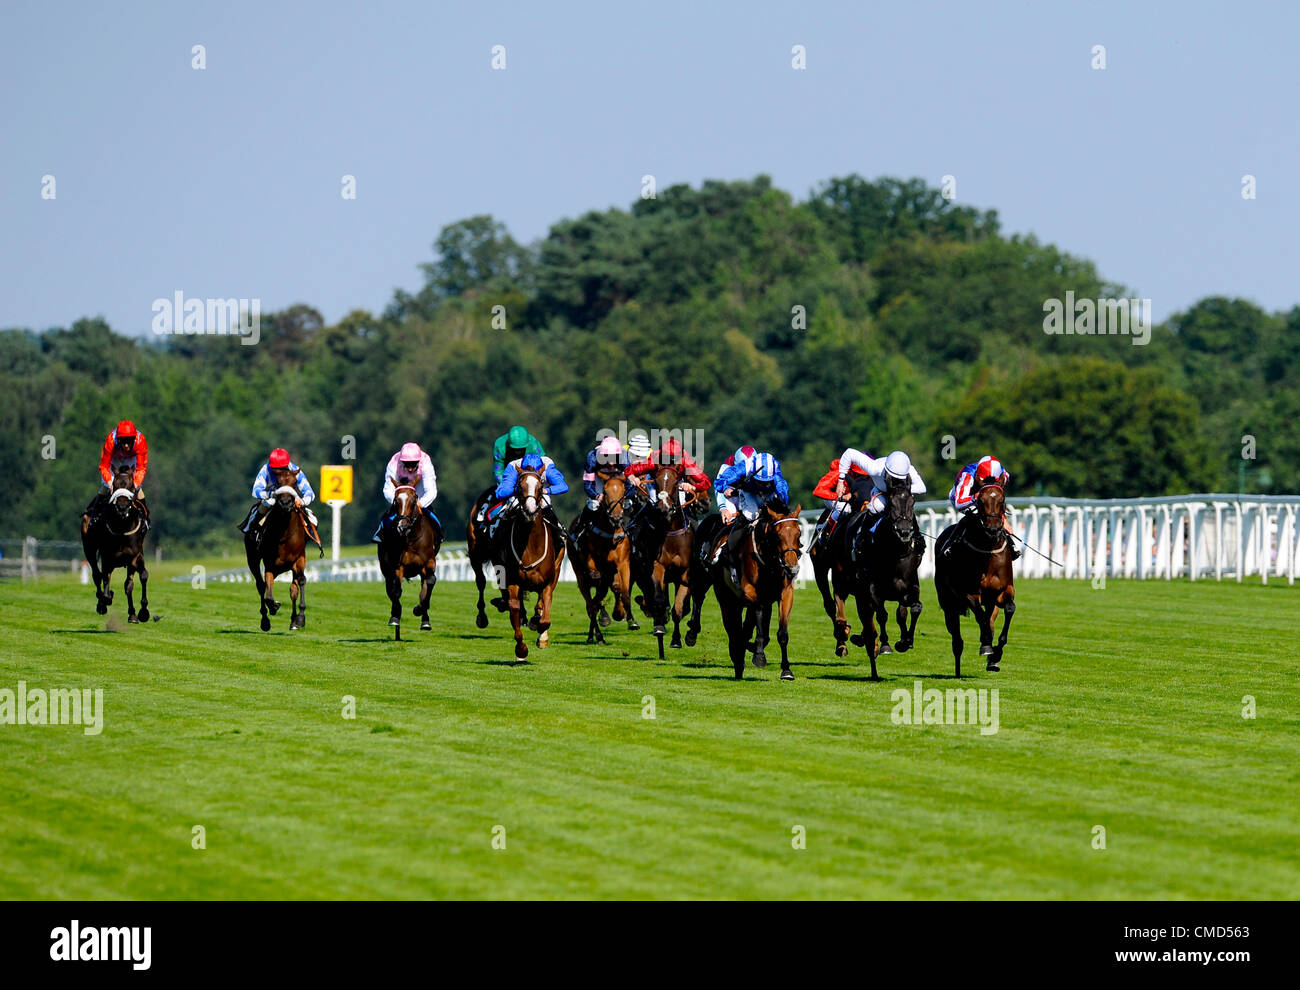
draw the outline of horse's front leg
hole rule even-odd
[[[481,629],[488,627],[488,619],[485,609],[484,595],[486,579],[483,569],[485,561],[472,561],[471,562],[474,571],[477,588],[477,613],[475,621],[476,627]]]
[[[877,651],[877,632],[874,619],[875,605],[871,600],[865,589],[861,589],[856,596],[858,612],[862,630],[855,642],[859,640],[866,648],[871,666],[871,680],[880,680],[877,669],[876,661]]]
[[[551,602],[558,574],[559,564],[557,560],[556,567],[556,578],[542,588],[538,595],[537,620],[538,635],[537,644],[539,649],[545,649],[549,644],[549,635]]]
[[[899,652],[905,652],[913,646],[915,628],[923,607],[919,599],[910,602],[900,601],[897,611],[897,616],[900,632],[897,648]]]
[[[291,617],[290,630],[302,629],[305,625],[305,573],[300,570],[295,569],[290,576]]]
[[[679,649],[683,646],[680,630],[680,623],[685,612],[687,603],[691,595],[689,583],[679,582],[676,592],[672,613],[674,626],[670,647]]]
[[[109,603],[112,599],[104,593],[107,582],[104,574],[101,570],[99,564],[99,554],[95,553],[88,556],[96,597],[96,610],[98,614],[102,615],[107,613]]]
[[[1016,608],[1014,598],[1004,594],[1001,599],[1003,606],[1003,623],[997,643],[989,657],[986,666],[987,671],[996,672],[1000,670],[1000,663],[1008,637],[1010,623]],[[991,618],[990,626],[996,619]]]
[[[719,588],[715,596],[718,600],[723,624],[728,638],[729,652],[737,681],[743,679],[748,636],[744,629],[741,617],[742,607],[739,601],[733,598],[729,592]]]
[[[265,576],[265,586],[263,596],[268,613],[273,616],[278,612],[280,605],[275,599],[273,589],[275,576],[268,567]]]
[[[390,617],[387,624],[395,629],[395,641],[400,640],[400,630],[402,579],[396,570],[385,576],[385,585],[387,594],[390,600]]]
[[[794,676],[790,668],[788,656],[788,647],[789,637],[788,626],[794,599],[794,588],[788,581],[783,588],[779,603],[777,639],[781,650],[781,679],[785,681],[793,680]]]
[[[138,618],[141,623],[149,622],[150,617],[147,591],[148,577],[148,572],[142,552],[136,563],[136,570],[140,577],[141,597]]]
[[[893,650],[889,643],[887,632],[888,609],[883,599],[876,604],[875,616],[878,627],[880,644],[878,650],[878,655],[892,654]],[[899,623],[900,635],[905,627],[900,619]]]
[[[134,602],[134,564],[129,562],[126,566],[126,577],[124,583],[124,591],[127,597],[128,605],[128,613],[127,622],[133,624],[139,621],[137,617]]]
[[[508,608],[515,641],[515,657],[521,661],[528,657],[528,649],[523,640],[523,628],[524,624],[522,596],[518,584],[509,582],[505,590],[506,602]]]
[[[420,631],[430,631],[432,627],[429,615],[429,604],[432,593],[437,581],[437,577],[432,562],[421,572],[421,586],[419,602],[417,606],[418,614],[421,619]]]
[[[851,626],[847,618],[847,603],[849,592],[847,581],[835,580],[833,586],[833,613],[832,617],[835,640],[835,655],[839,657],[846,657],[848,653],[848,643],[851,633]]]

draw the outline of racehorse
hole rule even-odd
[[[516,659],[527,659],[528,650],[523,641],[522,628],[526,623],[538,631],[537,647],[544,650],[549,643],[550,609],[555,586],[559,578],[565,547],[548,520],[542,476],[538,472],[519,470],[512,507],[502,519],[491,559],[501,567],[502,583],[514,633]],[[525,622],[522,595],[527,590],[539,594],[534,624]],[[485,618],[482,609],[480,584],[480,615]]]
[[[674,627],[670,647],[681,648],[680,624],[690,592],[690,579],[695,527],[686,512],[679,494],[681,475],[677,466],[663,465],[654,470],[655,500],[640,513],[632,548],[632,570],[641,592],[636,601],[654,622],[653,631],[658,640],[659,659],[663,659],[670,586],[675,586],[672,608]],[[687,506],[695,498],[692,490]]]
[[[788,624],[793,602],[793,583],[798,576],[801,551],[800,505],[791,508],[770,498],[740,541],[738,559],[732,560],[731,538],[716,564],[707,565],[729,641],[729,654],[738,680],[742,679],[746,653],[751,647],[750,638],[752,634],[753,663],[757,667],[766,667],[765,647],[770,641],[771,606],[778,605],[779,619],[777,638],[782,653],[781,680],[794,680],[788,658]]]
[[[475,577],[478,594],[476,625],[480,629],[488,627],[488,619],[484,605],[484,592],[486,581],[484,566],[492,562],[492,541],[489,535],[486,514],[487,507],[494,501],[496,488],[493,486],[485,490],[475,501],[470,511],[466,527],[467,543],[467,551]],[[497,569],[499,589],[500,588],[499,571]]]
[[[610,620],[603,610],[603,598],[612,587],[615,600],[613,619],[620,621],[625,617],[630,632],[640,628],[632,613],[630,602],[630,562],[629,545],[624,528],[625,512],[628,500],[626,479],[620,474],[604,479],[600,503],[589,524],[575,541],[571,534],[578,528],[580,518],[575,520],[569,531],[569,550],[577,583],[583,595],[589,618],[587,643],[606,643],[600,625],[608,625]]]
[[[956,676],[960,677],[963,642],[960,632],[960,619],[969,609],[974,615],[980,630],[981,654],[987,657],[987,671],[997,672],[1008,637],[1008,628],[1015,610],[1011,540],[1005,529],[1005,495],[1000,485],[986,484],[977,492],[975,513],[946,528],[940,535],[935,548],[935,585],[952,643]],[[993,630],[1000,607],[1005,614],[997,644],[993,645]],[[950,554],[942,553],[950,541],[954,541]]]
[[[98,614],[105,615],[112,600],[111,573],[119,567],[125,567],[127,572],[124,587],[128,602],[128,623],[147,622],[150,617],[147,594],[148,574],[143,555],[143,545],[146,532],[145,511],[132,483],[132,469],[124,468],[115,474],[108,506],[101,513],[92,527],[83,515],[82,530],[83,551],[90,566],[96,592]],[[137,615],[133,600],[135,573],[141,575],[141,606]]]
[[[272,495],[273,501],[265,517],[251,525],[244,537],[247,562],[257,587],[261,614],[260,627],[263,632],[271,629],[270,615],[277,615],[280,605],[273,595],[274,578],[282,573],[291,572],[290,596],[292,604],[290,630],[305,627],[305,553],[309,525],[304,508],[300,506],[295,472],[286,467],[271,469],[277,486]]]
[[[413,609],[413,615],[421,618],[421,631],[431,630],[428,614],[429,599],[437,580],[436,560],[442,541],[442,533],[419,504],[416,489],[409,484],[395,488],[392,505],[382,527],[377,551],[379,564],[391,605],[390,625],[395,628],[395,640],[400,640],[401,593],[404,579],[420,576],[421,584],[419,601]]]
[[[913,646],[915,626],[922,610],[918,572],[924,549],[914,511],[914,498],[908,482],[890,478],[884,495],[887,507],[872,525],[867,525],[874,517],[859,512],[850,522],[844,538],[848,548],[850,585],[857,604],[862,632],[850,637],[852,644],[866,647],[871,664],[873,681],[879,679],[876,664],[877,655],[891,653],[886,628],[887,618],[886,601],[898,602],[896,617],[899,625],[898,652],[905,652]],[[879,627],[880,645],[877,649],[877,623]]]

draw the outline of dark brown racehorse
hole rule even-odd
[[[409,484],[395,488],[393,501],[380,535],[381,541],[377,549],[379,563],[391,604],[390,626],[395,628],[395,640],[400,640],[401,593],[404,580],[418,576],[421,580],[419,601],[413,609],[413,615],[421,619],[421,631],[432,629],[428,614],[429,599],[437,580],[436,571],[437,556],[442,540],[442,533],[419,504],[417,490]]]
[[[987,657],[987,670],[997,672],[1008,637],[1008,628],[1015,610],[1011,540],[1005,529],[1005,498],[1002,487],[987,483],[977,494],[975,511],[947,528],[940,534],[935,547],[935,585],[951,638],[956,674],[960,678],[963,643],[960,631],[960,618],[968,611],[973,613],[979,627],[981,647],[980,654]],[[997,644],[993,645],[993,630],[1000,607],[1005,614]],[[954,541],[950,553],[942,553],[950,541]]]
[[[257,586],[261,614],[260,629],[268,632],[271,627],[270,615],[278,614],[280,603],[274,599],[273,588],[275,576],[290,572],[290,594],[292,604],[290,630],[305,627],[305,550],[308,538],[308,523],[304,508],[299,503],[296,473],[288,468],[276,468],[271,471],[277,486],[273,494],[273,503],[260,525],[256,521],[245,535],[245,546],[248,565]]]
[[[496,486],[485,490],[475,501],[470,511],[466,526],[467,542],[467,551],[475,577],[478,593],[476,625],[480,629],[488,627],[488,618],[485,610],[484,593],[486,582],[485,566],[492,564],[492,542],[488,534],[488,523],[485,516],[486,510],[495,500]],[[497,583],[499,591],[504,592],[500,579],[501,570],[494,566],[494,570],[498,577]],[[480,523],[480,515],[484,517]]]
[[[578,527],[580,516],[570,528],[569,550],[577,583],[583,595],[589,618],[587,644],[606,642],[600,629],[601,619],[607,625],[610,619],[602,614],[604,596],[612,589],[615,599],[613,618],[618,621],[626,618],[630,632],[640,629],[631,612],[629,596],[630,582],[630,561],[629,544],[624,527],[628,500],[626,479],[621,475],[615,475],[604,479],[600,502],[588,525],[575,541],[571,535]]]
[[[798,578],[801,550],[800,506],[788,507],[775,500],[769,500],[754,523],[749,524],[739,543],[739,559],[732,560],[733,547],[730,538],[717,563],[707,566],[729,641],[729,654],[738,680],[743,677],[746,651],[752,648],[754,666],[766,667],[765,647],[770,641],[770,623],[772,606],[777,604],[779,612],[778,641],[782,653],[781,680],[794,680],[788,657],[788,623],[793,604],[794,581]]]
[[[96,592],[98,615],[106,614],[113,599],[113,592],[110,586],[112,571],[123,566],[127,572],[123,587],[128,599],[128,623],[147,622],[149,617],[147,590],[148,573],[144,562],[143,547],[146,532],[145,511],[133,485],[131,469],[126,468],[115,474],[108,506],[101,513],[92,527],[87,516],[82,518],[82,541],[85,558],[89,562]],[[138,572],[141,580],[141,606],[137,615],[133,600],[134,576]]]
[[[673,465],[661,465],[652,473],[656,492],[654,501],[641,511],[632,550],[632,573],[642,593],[636,601],[654,622],[653,633],[657,637],[659,658],[664,659],[664,637],[669,606],[669,589],[675,587],[672,603],[673,632],[670,647],[681,648],[680,624],[690,592],[690,580],[694,534],[694,527],[679,494],[682,477],[679,468]],[[687,504],[694,500],[693,489],[687,499]]]
[[[862,632],[851,637],[852,644],[866,647],[874,680],[879,680],[875,658],[882,653],[891,653],[886,630],[886,601],[898,601],[897,620],[899,625],[898,652],[906,652],[913,645],[915,626],[922,610],[918,572],[924,549],[914,511],[914,498],[907,480],[890,479],[884,494],[885,509],[879,517],[860,511],[851,519],[844,535],[844,543],[848,549],[849,587],[856,600]],[[879,645],[877,639],[877,623],[879,627]]]
[[[520,470],[518,476],[512,506],[500,523],[493,551],[493,559],[502,569],[504,591],[515,639],[515,655],[518,660],[526,659],[529,650],[523,641],[524,614],[523,592],[536,592],[539,598],[534,622],[538,632],[537,647],[544,650],[549,643],[550,609],[555,586],[558,581],[565,552],[564,543],[547,518],[543,479],[538,472]]]
[[[844,507],[839,521],[830,521],[831,508],[825,509],[819,519],[817,532],[824,534],[820,540],[814,541],[809,553],[816,583],[822,595],[824,608],[833,623],[836,640],[836,656],[847,657],[848,649],[847,644],[851,631],[846,608],[847,599],[851,591],[851,573],[848,563],[848,543],[845,537],[850,523],[865,511],[871,496],[872,486],[869,477],[852,471],[847,477],[848,489],[843,498]],[[832,527],[829,533],[824,531],[826,526]]]

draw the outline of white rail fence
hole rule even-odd
[[[1008,499],[1010,528],[1033,550],[1024,549],[1015,569],[1018,576],[1085,579],[1134,578],[1246,579],[1283,579],[1293,585],[1300,571],[1300,496],[1239,496],[1226,493],[1162,497],[1102,500],[1098,499],[1014,498]],[[308,562],[307,575],[311,581],[382,581],[376,558],[370,556]],[[922,579],[934,576],[933,539],[958,516],[947,502],[921,502],[916,505],[918,521],[928,540],[920,571]],[[474,577],[464,543],[443,545],[438,561],[438,580],[471,581]],[[234,568],[206,575],[208,581],[252,581],[246,568]],[[818,512],[810,510],[803,517],[803,545],[809,546]],[[801,564],[801,580],[813,580],[811,564],[805,554]],[[575,580],[567,558],[560,573],[563,581]],[[1034,549],[1064,565],[1056,567]],[[178,576],[176,581],[192,581],[191,576]]]

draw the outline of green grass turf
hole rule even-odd
[[[576,587],[560,586],[551,647],[512,667],[508,622],[494,614],[488,631],[473,627],[472,585],[442,583],[433,596],[433,633],[419,633],[409,614],[416,586],[407,585],[406,643],[392,643],[380,584],[311,585],[307,629],[289,634],[287,601],[270,634],[259,633],[251,587],[153,582],[155,624],[127,626],[121,589],[108,619],[93,614],[93,592],[66,579],[0,587],[0,687],[102,687],[106,728],[93,737],[72,726],[0,726],[0,890],[15,898],[813,898],[1294,898],[1300,895],[1300,731],[1294,638],[1300,587],[1179,582],[1024,582],[1001,674],[987,674],[969,644],[977,638],[969,618],[965,686],[1000,689],[1000,732],[985,737],[975,727],[894,725],[890,692],[923,677],[926,687],[951,687],[952,657],[929,582],[916,651],[881,660],[882,683],[869,683],[863,650],[838,661],[814,588],[798,592],[791,638],[796,682],[778,682],[779,662],[733,683],[715,602],[708,601],[701,644],[656,661],[652,636],[612,627],[608,646],[587,647]],[[206,828],[206,850],[191,849],[192,826]],[[356,696],[356,719],[341,718],[343,695]],[[1257,719],[1242,718],[1243,695],[1257,699]],[[806,850],[791,848],[794,826],[806,828]],[[1106,849],[1093,849],[1093,826],[1106,827]],[[505,826],[506,849],[492,848],[493,827]],[[641,717],[645,695],[653,696],[657,719]]]

